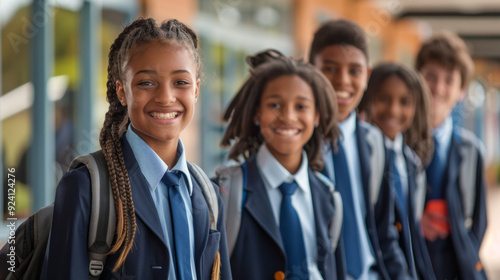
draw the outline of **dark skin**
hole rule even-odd
[[[316,110],[314,95],[311,88],[306,82],[296,75],[283,75],[271,81],[269,81],[263,91],[255,120],[260,123],[260,130],[265,139],[265,145],[273,155],[291,174],[295,174],[298,170],[302,161],[302,153],[304,145],[308,142],[313,133],[315,125],[319,122],[319,114]]]
[[[180,134],[193,118],[196,103],[199,91],[200,82],[197,77],[197,68],[191,52],[176,45],[157,41],[136,47],[130,51],[131,55],[124,69],[122,79],[116,82],[117,95],[122,105],[126,106],[133,130],[141,137],[171,169],[178,161],[177,153],[178,143]]]

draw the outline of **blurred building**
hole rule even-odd
[[[497,89],[500,85],[500,31],[496,27],[500,25],[500,3],[493,0],[482,0],[474,3],[455,0],[440,1],[380,0],[353,1],[349,0],[330,1],[326,0],[300,0],[290,1],[282,0],[262,1],[222,0],[199,1],[191,0],[178,3],[155,0],[141,0],[142,15],[161,20],[168,18],[177,18],[192,25],[201,37],[205,69],[205,77],[203,83],[201,111],[188,133],[195,136],[190,138],[194,153],[191,158],[199,162],[210,174],[216,166],[225,162],[225,152],[217,147],[224,129],[219,120],[223,110],[246,75],[245,56],[266,48],[274,48],[292,56],[307,58],[309,46],[314,32],[321,23],[329,19],[348,18],[360,24],[368,35],[370,61],[372,65],[384,60],[399,61],[412,66],[422,40],[427,38],[436,30],[448,29],[457,33],[468,43],[476,64],[476,78],[466,99],[456,110],[454,117],[462,125],[474,131],[486,144],[488,163],[496,162],[500,156],[500,138],[498,109],[500,105]]]

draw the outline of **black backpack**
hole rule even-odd
[[[84,165],[89,169],[91,184],[91,211],[88,236],[89,274],[89,279],[98,279],[103,271],[107,256],[112,244],[115,231],[116,217],[114,202],[110,186],[106,163],[103,153],[100,149],[99,151],[77,157],[71,163],[69,171]],[[53,204],[41,209],[22,223],[16,231],[15,242],[7,242],[0,251],[0,279],[13,280],[23,279],[28,280],[39,280],[42,269],[52,221],[53,209]],[[201,168],[187,161],[190,173],[200,185],[210,213],[210,229],[216,230],[218,215],[218,204],[216,194],[211,182]],[[11,253],[10,247],[15,245],[15,254]]]

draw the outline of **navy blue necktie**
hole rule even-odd
[[[173,229],[173,235],[175,250],[176,261],[175,264],[177,279],[184,280],[192,280],[191,269],[190,244],[189,239],[189,229],[186,208],[180,192],[179,182],[180,178],[177,174],[167,171],[161,181],[167,186],[168,190],[170,210],[172,219]]]
[[[309,279],[305,247],[301,224],[297,213],[294,207],[293,208],[291,197],[297,188],[299,186],[294,182],[284,182],[279,188],[282,194],[282,199],[280,211],[280,230],[287,259],[287,268],[286,279]]]
[[[404,193],[400,174],[399,173],[396,164],[397,155],[395,151],[391,148],[390,173],[391,177],[393,186],[396,194],[396,203],[400,206],[402,215],[401,219],[402,233],[404,237],[406,242],[411,242],[411,239],[408,218],[407,197]]]
[[[398,171],[396,164],[397,155],[395,151],[391,149],[391,159],[390,163],[391,163],[390,167],[391,177],[396,194],[396,197],[402,209],[403,213],[406,218],[407,215],[407,206],[406,197],[404,194],[402,184],[401,177]]]
[[[430,199],[442,199],[444,195],[443,190],[442,184],[443,186],[444,173],[446,166],[445,159],[441,157],[439,151],[441,148],[439,143],[434,137],[434,146],[435,144],[434,152],[432,160],[426,169],[427,181],[430,187],[427,193],[428,193],[427,198]]]
[[[338,152],[333,155],[336,187],[337,187],[342,196],[343,204],[343,236],[348,274],[358,279],[362,272],[364,264],[364,256],[361,247],[361,236],[360,229],[357,224],[354,203],[355,199],[352,192],[352,186],[350,181],[349,170],[344,150],[342,145],[339,140],[338,145]]]

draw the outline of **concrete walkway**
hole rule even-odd
[[[488,220],[488,226],[482,245],[480,252],[480,256],[487,273],[489,280],[500,280],[500,186],[494,186],[487,189],[487,198]]]

